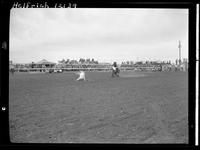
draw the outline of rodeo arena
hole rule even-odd
[[[46,59],[36,62],[32,62],[25,64],[10,62],[9,91],[9,115],[10,137],[11,142],[16,143],[120,143],[143,144],[154,143],[158,144],[173,143],[188,143],[188,59],[178,59],[173,63],[170,61],[127,61],[120,64],[115,62],[111,63],[99,62],[93,59],[82,59],[76,60],[64,59],[57,62],[52,62]],[[81,82],[76,82],[80,80],[84,80]]]

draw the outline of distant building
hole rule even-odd
[[[33,68],[51,68],[55,66],[56,64],[56,63],[48,61],[45,59],[42,60],[36,63],[32,62],[31,64]]]
[[[14,67],[14,65],[12,61],[9,61],[9,69],[15,68]]]

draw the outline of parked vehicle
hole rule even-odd
[[[57,73],[62,73],[64,71],[61,69],[54,69],[54,72]]]

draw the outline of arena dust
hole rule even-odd
[[[52,74],[44,73],[33,74],[25,73],[17,73],[10,75],[9,84],[9,115],[10,137],[11,142],[18,143],[131,143],[135,144],[148,143],[188,143],[188,72],[134,72],[132,76],[125,73],[120,77],[116,78],[112,78],[110,72],[86,72],[87,81],[76,81],[77,76],[69,72]]]

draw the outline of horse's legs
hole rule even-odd
[[[114,72],[113,70],[111,76],[114,77]]]
[[[114,72],[116,71],[112,70],[112,77],[114,77],[116,73]]]

